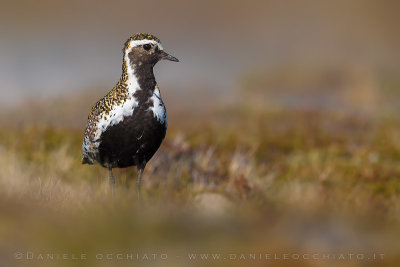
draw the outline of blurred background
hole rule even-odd
[[[90,261],[58,260],[56,266],[166,265],[170,266],[235,265],[251,264],[255,266],[296,264],[302,266],[396,266],[400,260],[398,238],[400,231],[400,139],[399,134],[400,68],[399,1],[145,1],[3,1],[0,10],[0,238],[0,261],[9,266],[23,265],[30,266],[55,265],[54,260],[28,260],[25,253],[88,253]],[[134,168],[116,171],[119,195],[111,201],[107,185],[107,172],[99,166],[82,166],[80,146],[87,116],[92,105],[112,88],[120,77],[123,42],[137,32],[149,32],[160,38],[166,51],[180,59],[180,63],[160,62],[154,69],[168,111],[169,127],[165,142],[146,168],[144,182],[144,203],[138,207],[132,184],[136,175]],[[249,253],[266,253],[351,253],[385,253],[385,260],[294,260],[256,261],[248,259]],[[96,253],[139,251],[167,251],[169,261],[106,261],[93,259]],[[247,253],[246,260],[187,260],[187,250],[202,253]],[[16,260],[14,254],[19,251],[25,252],[24,259]]]

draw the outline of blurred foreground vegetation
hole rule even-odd
[[[360,85],[358,94],[368,99],[360,103],[350,100],[347,91],[328,91],[340,108],[325,108],[322,99],[317,106],[288,106],[284,99],[272,98],[279,93],[252,90],[239,93],[238,99],[230,105],[213,105],[202,109],[172,110],[169,114],[169,129],[165,142],[148,165],[144,173],[143,202],[137,203],[134,187],[136,172],[134,168],[116,170],[117,184],[116,198],[112,199],[108,189],[107,171],[99,166],[80,165],[81,145],[84,121],[93,96],[64,98],[63,104],[57,107],[58,100],[29,104],[13,113],[4,113],[0,135],[0,257],[5,266],[139,266],[148,264],[155,266],[202,266],[206,264],[225,266],[245,265],[260,266],[271,265],[286,266],[293,262],[299,266],[335,266],[340,263],[349,266],[395,266],[399,260],[400,208],[400,117],[380,107],[382,94],[374,89]],[[200,253],[266,253],[327,253],[372,252],[385,254],[384,261],[256,261],[252,260],[218,261],[189,261],[185,256],[192,251]],[[146,252],[168,252],[168,261],[137,261],[95,260],[95,253]],[[60,252],[92,255],[85,262],[74,260],[55,261],[27,260],[16,260],[12,257],[16,251],[41,253]],[[246,87],[272,88],[272,82],[254,78]],[[315,95],[315,90],[300,92],[306,98]],[[340,107],[341,99],[345,99],[347,104]],[[346,78],[340,87],[346,89]],[[292,96],[300,93],[291,91]]]

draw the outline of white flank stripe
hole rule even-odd
[[[134,96],[135,92],[141,89],[138,83],[137,77],[135,76],[133,68],[131,66],[129,58],[126,54],[125,59],[127,65],[128,81],[127,80],[128,86],[128,99],[122,104],[114,106],[106,118],[104,117],[100,118],[95,136],[96,140],[96,147],[98,147],[100,143],[98,140],[103,132],[110,126],[120,123],[124,117],[133,115],[134,108],[138,106],[138,102]]]
[[[153,107],[149,107],[152,111],[154,116],[161,124],[165,124],[166,128],[168,127],[167,115],[165,107],[163,102],[161,98],[161,94],[160,91],[156,85],[156,88],[151,98],[150,98],[153,102]]]

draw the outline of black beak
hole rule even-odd
[[[176,58],[163,51],[161,51],[160,55],[160,59],[170,60],[171,61],[178,62],[180,61]]]

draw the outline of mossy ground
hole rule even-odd
[[[7,266],[84,266],[126,266],[151,264],[173,266],[204,265],[204,261],[189,261],[186,257],[188,251],[231,253],[264,253],[361,252],[385,253],[385,261],[367,261],[374,266],[397,266],[399,249],[398,242],[400,215],[400,119],[392,113],[354,113],[343,110],[295,108],[273,108],[260,98],[255,99],[247,94],[245,100],[229,105],[184,112],[171,112],[166,140],[146,168],[144,174],[142,202],[137,201],[134,186],[137,171],[133,168],[114,170],[117,180],[115,197],[111,198],[108,185],[107,171],[100,166],[80,165],[83,125],[62,124],[63,117],[55,116],[43,122],[33,120],[19,124],[7,117],[0,131],[0,238],[0,256]],[[165,251],[170,259],[166,262],[95,260],[95,253],[133,252]],[[84,261],[72,260],[47,261],[37,260],[15,260],[13,256],[16,251],[40,253],[87,253],[90,259]],[[227,266],[249,264],[260,267],[266,264],[287,265],[292,261],[206,261],[211,265]],[[293,262],[301,266],[334,266],[344,262],[315,260]],[[365,266],[366,261],[345,261],[346,266]],[[65,121],[73,121],[74,112],[65,112]]]

